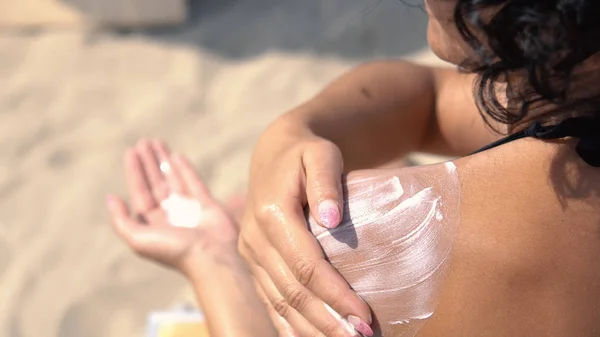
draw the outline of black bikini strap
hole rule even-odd
[[[536,123],[525,129],[519,132],[515,133],[493,142],[483,147],[472,153],[473,154],[479,153],[496,147],[516,140],[528,137],[535,137],[539,130],[542,126],[538,123]]]
[[[537,122],[526,129],[508,136],[485,146],[472,154],[481,152],[509,142],[528,137],[540,139],[558,139],[568,137],[580,138],[575,150],[583,160],[590,165],[596,167],[600,167],[600,118],[569,118],[556,125],[544,126]]]

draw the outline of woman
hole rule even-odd
[[[136,146],[128,150],[125,156],[125,173],[132,206],[132,214],[121,197],[107,196],[107,206],[115,231],[134,251],[142,256],[179,271],[188,279],[196,291],[197,298],[204,311],[211,335],[228,337],[239,336],[278,336],[268,317],[265,307],[255,291],[255,287],[245,264],[237,252],[237,229],[232,218],[212,197],[186,158],[177,154],[172,154],[162,142],[141,140]],[[177,195],[185,200],[182,208],[169,212],[168,195]],[[202,218],[196,217],[196,205],[202,208]],[[282,332],[286,329],[279,320],[275,320]],[[182,204],[181,200],[176,200],[175,205]]]
[[[346,216],[343,224],[332,230],[321,229],[311,217],[311,229],[332,264],[368,303],[381,326],[376,332],[386,336],[412,335],[433,312],[457,228],[457,208],[460,197],[455,168],[452,164],[409,170],[366,170],[348,175],[344,184]],[[236,249],[237,227],[231,216],[212,197],[187,160],[182,155],[172,154],[162,142],[142,140],[126,154],[125,171],[136,218],[130,215],[124,202],[119,198],[109,196],[108,205],[116,232],[140,255],[178,270],[190,280],[205,311],[210,330],[217,336],[266,336],[275,333],[252,286],[252,280]],[[295,335],[289,324],[271,308],[270,315],[277,330],[284,336]],[[324,308],[344,326],[348,333],[358,335],[352,325],[357,321],[340,318],[331,308]],[[375,333],[367,326],[356,326],[368,335]],[[265,301],[265,294],[258,288],[259,296]],[[437,181],[444,181],[443,186],[436,186]]]
[[[599,335],[600,271],[595,265],[600,248],[597,235],[600,209],[599,146],[597,66],[599,4],[589,0],[570,1],[426,0],[430,20],[428,35],[431,47],[437,55],[474,73],[468,74],[450,70],[421,67],[399,61],[377,62],[358,67],[335,82],[310,101],[279,118],[263,135],[253,155],[249,199],[242,227],[239,247],[273,307],[302,335],[348,336],[347,321],[366,335],[372,322],[369,308],[329,263],[306,224],[303,208],[308,205],[314,219],[327,228],[335,228],[342,219],[342,172],[382,165],[415,150],[463,156],[501,138],[501,132],[514,135],[503,144],[455,161],[460,189],[460,227],[453,244],[451,258],[439,290],[436,311],[419,332],[419,336],[510,335]],[[449,178],[442,177],[430,183],[442,186]],[[328,314],[326,304],[346,320]]]
[[[322,310],[325,303],[360,327],[372,324],[369,309],[328,262],[306,226],[303,210],[307,204],[313,217],[324,227],[335,228],[342,219],[341,173],[386,164],[414,150],[463,157],[455,161],[461,187],[460,226],[436,311],[419,334],[424,336],[505,335],[567,335],[586,336],[599,335],[600,271],[596,262],[599,255],[600,192],[600,97],[598,52],[600,44],[600,3],[592,0],[425,0],[429,17],[428,38],[432,50],[442,59],[460,66],[463,71],[422,67],[400,61],[375,62],[354,68],[308,102],[280,117],[262,136],[253,154],[248,205],[241,230],[240,249],[275,309],[303,335],[346,336],[342,325]],[[514,135],[476,154],[464,157],[501,138],[505,134]]]

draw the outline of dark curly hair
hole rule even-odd
[[[569,90],[578,66],[595,55],[600,49],[600,0],[457,0],[454,15],[455,24],[463,38],[475,52],[476,57],[465,61],[461,68],[478,74],[474,89],[476,102],[481,114],[489,124],[487,116],[500,123],[514,125],[529,119],[532,106],[546,102],[552,103],[557,109],[544,117],[561,115],[576,112],[598,116],[600,113],[600,97],[594,96],[600,94],[600,90],[589,97],[569,97]],[[509,102],[508,108],[501,104],[496,93],[497,83],[506,83],[508,90],[517,95],[518,102]],[[514,73],[526,74],[526,88],[511,82],[509,76]]]

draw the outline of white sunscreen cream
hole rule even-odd
[[[309,222],[311,230],[321,245],[327,258],[357,293],[370,305],[384,335],[414,336],[425,320],[433,315],[437,302],[439,288],[459,224],[460,189],[456,168],[452,162],[435,165],[394,170],[378,170],[358,171],[349,175],[346,182],[347,193],[342,224],[331,231],[321,227],[310,217]]]
[[[338,313],[332,308],[329,305],[325,304],[326,309],[334,318],[338,320],[344,329],[353,336],[361,336],[349,322],[349,321],[345,319]]]
[[[192,228],[198,226],[202,216],[202,208],[199,202],[193,199],[177,194],[172,194],[160,203],[161,207],[165,212],[169,223],[175,227]]]

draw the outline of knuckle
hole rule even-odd
[[[320,170],[316,170],[313,172],[311,172],[309,179],[309,184],[316,194],[322,198],[330,198],[337,197],[337,181],[335,181],[331,171]]]
[[[336,321],[332,321],[327,323],[320,329],[325,336],[344,336],[346,335],[340,333],[340,323]]]
[[[282,290],[282,294],[288,305],[293,308],[301,312],[306,308],[309,300],[309,296],[304,289],[294,284],[285,286]]]
[[[353,296],[357,296],[348,286],[345,290],[338,292],[334,293],[330,293],[326,300],[328,305],[333,308],[337,308],[342,307],[346,300],[350,299]]]
[[[264,258],[264,253],[259,246],[253,244],[252,241],[243,240],[240,238],[238,242],[238,251],[240,256],[245,260],[247,264],[251,266],[256,265],[262,265],[261,261],[269,261]]]
[[[272,212],[270,208],[268,207],[260,207],[255,210],[255,213],[256,221],[260,224],[268,222],[271,220],[272,216]]]
[[[308,286],[312,282],[315,272],[316,267],[316,263],[313,261],[305,259],[300,259],[293,264],[292,271],[296,277],[299,283],[304,286]]]
[[[329,156],[336,156],[341,155],[340,151],[337,145],[330,141],[323,139],[316,139],[307,144],[306,147],[305,155],[311,156],[315,156],[319,157],[326,153]]]
[[[258,229],[255,223],[254,223],[246,227],[241,230],[238,236],[237,248],[240,255],[242,257],[247,261],[256,260],[260,260],[258,257],[262,251],[261,242],[263,242],[262,234],[259,227]]]
[[[272,308],[282,317],[286,318],[289,316],[291,308],[284,298],[280,298],[273,300],[271,303]]]
[[[335,146],[333,143],[328,140],[321,138],[312,138],[314,139],[307,140],[305,144],[306,149],[310,151],[320,151],[322,150],[331,148]]]
[[[262,224],[268,224],[279,220],[282,216],[282,212],[281,208],[278,204],[274,203],[269,203],[261,207],[258,207],[255,211],[259,227]]]

